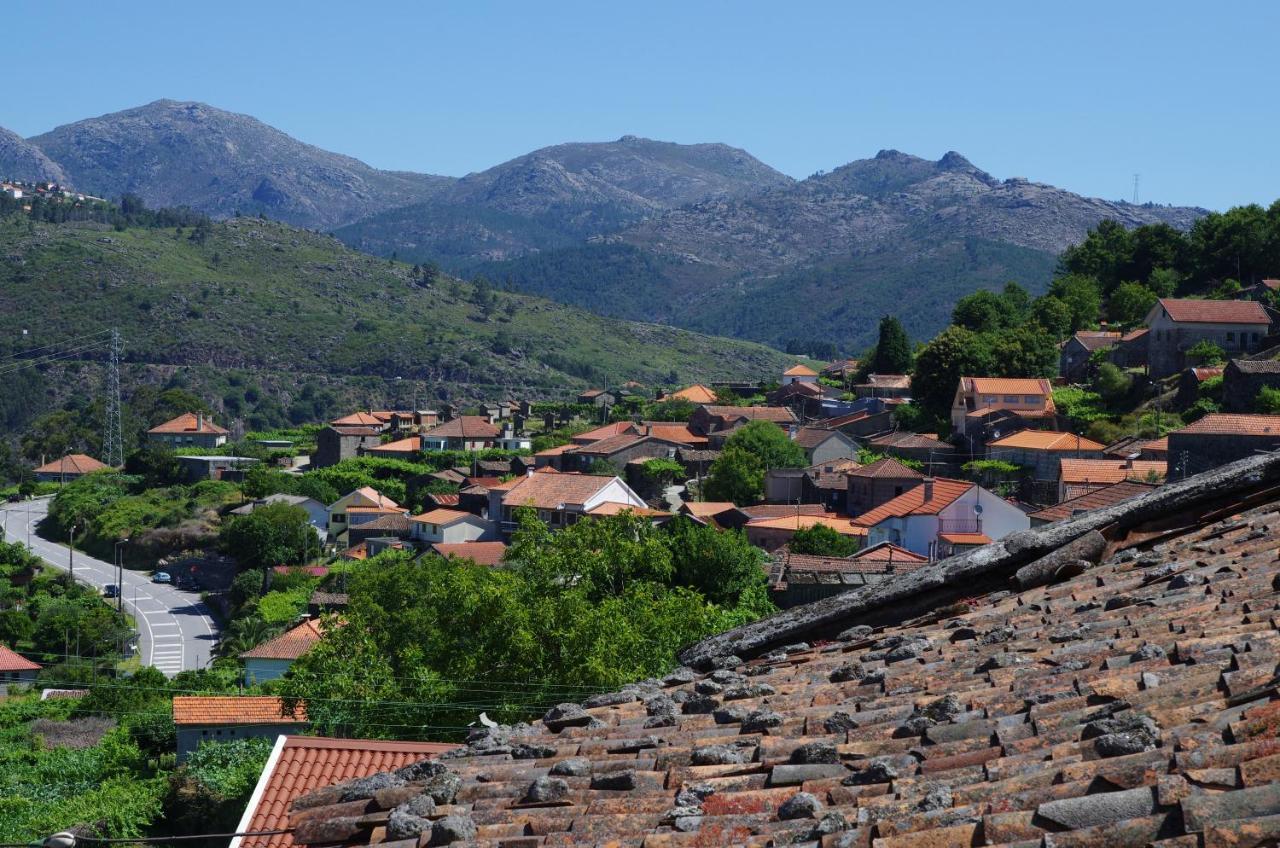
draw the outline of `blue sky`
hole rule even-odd
[[[6,0],[5,30],[45,39],[41,50],[11,55],[7,84],[0,88],[0,125],[29,136],[57,125],[163,98],[198,100],[257,117],[309,143],[360,158],[378,167],[461,175],[546,145],[573,140],[608,140],[627,133],[683,142],[721,141],[742,147],[780,170],[800,178],[891,147],[935,159],[953,148],[998,177],[1020,176],[1111,199],[1131,197],[1134,172],[1141,174],[1140,199],[1219,208],[1280,198],[1280,88],[1273,48],[1280,25],[1278,2],[873,3],[835,2],[383,2],[259,0],[196,4],[131,0],[126,3]]]

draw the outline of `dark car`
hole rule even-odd
[[[115,598],[119,596],[119,587],[114,584],[107,584],[103,589],[103,595],[107,598]]]
[[[18,493],[15,492],[8,495],[7,501],[13,503],[19,502],[22,500],[22,496]]]

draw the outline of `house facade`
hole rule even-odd
[[[792,440],[805,450],[809,465],[819,465],[845,459],[855,459],[858,454],[858,445],[853,439],[840,430],[814,427],[801,427],[795,431]]]
[[[1080,459],[1103,458],[1105,445],[1073,433],[1033,430],[1024,430],[989,443],[987,447],[987,459],[1005,462],[1019,466],[1035,480],[1052,480],[1058,477],[1060,459],[1065,456]]]
[[[172,704],[172,713],[176,731],[177,762],[182,763],[204,742],[223,742],[246,738],[275,738],[283,734],[296,734],[308,727],[305,704],[299,703],[293,711],[288,710],[281,698],[270,696],[174,696]]]
[[[228,441],[229,431],[216,424],[202,413],[187,412],[146,431],[149,442],[162,445],[174,450],[191,447],[204,448],[213,448],[222,446]]]
[[[952,405],[951,418],[952,427],[958,435],[964,435],[969,421],[969,416],[993,410],[1008,410],[1025,419],[1040,419],[1051,418],[1057,413],[1052,398],[1052,386],[1047,379],[1035,378],[961,377]]]
[[[783,372],[781,379],[781,385],[785,386],[795,383],[809,383],[814,384],[818,383],[818,373],[809,367],[802,364],[796,364]]]
[[[1212,413],[1168,435],[1169,451],[1168,470],[1178,480],[1258,453],[1280,450],[1280,415]]]
[[[38,664],[27,659],[4,645],[0,643],[0,693],[4,693],[12,686],[30,685],[35,683],[36,677],[41,668]]]
[[[973,483],[943,478],[925,478],[920,485],[889,502],[854,519],[855,523],[868,529],[868,544],[872,545],[887,541],[930,559],[938,559],[957,536],[973,538],[986,537],[982,543],[998,540],[1014,532],[1029,529],[1030,523],[1026,514],[999,496]]]
[[[469,512],[443,508],[436,508],[411,518],[411,540],[423,547],[429,547],[441,543],[451,544],[493,539],[495,535],[492,523]]]
[[[34,468],[33,473],[37,482],[52,482],[61,483],[70,482],[90,473],[110,467],[93,458],[84,454],[69,454],[59,459]]]
[[[1090,359],[1097,350],[1109,350],[1120,341],[1121,333],[1110,331],[1092,331],[1080,330],[1060,346],[1059,375],[1070,381],[1076,382],[1086,379],[1090,376]]]
[[[332,424],[320,430],[316,436],[316,450],[311,459],[311,465],[316,468],[333,466],[344,460],[359,457],[364,450],[376,448],[381,444],[381,428],[361,425],[336,425]]]
[[[283,677],[294,663],[322,639],[320,623],[315,619],[308,619],[300,624],[240,655],[244,665],[243,676],[245,686],[251,686]]]
[[[892,458],[885,458],[847,473],[846,513],[851,516],[859,516],[888,502],[921,484],[925,475]]]
[[[428,430],[422,435],[423,450],[442,450],[479,451],[495,447],[497,441],[501,436],[501,431],[485,417],[464,415],[445,422]]]
[[[404,513],[403,508],[371,487],[366,486],[347,494],[328,506],[327,526],[329,539],[336,541],[345,541],[345,534],[349,527],[372,521],[383,515]]]
[[[1153,379],[1164,378],[1198,362],[1188,362],[1188,352],[1200,342],[1214,343],[1230,357],[1257,351],[1270,330],[1271,319],[1265,307],[1256,301],[1189,300],[1164,298],[1157,301],[1146,317],[1149,373]]]
[[[611,503],[638,510],[647,508],[645,502],[621,478],[571,473],[536,471],[518,480],[490,488],[489,518],[499,522],[499,533],[508,537],[517,527],[516,512],[523,507],[535,510],[538,518],[554,530],[569,526],[603,505]]]

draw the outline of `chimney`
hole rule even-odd
[[[1128,456],[1125,461],[1125,469],[1132,469],[1134,466],[1134,460],[1132,456]]]
[[[932,500],[934,489],[934,478],[930,477],[923,478],[924,502]]]
[[[203,429],[204,421],[203,412],[197,412],[196,417],[196,432],[201,432]]]

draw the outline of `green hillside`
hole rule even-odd
[[[0,355],[55,344],[104,328],[120,327],[131,372],[153,365],[163,375],[182,365],[194,373],[243,371],[286,394],[306,381],[367,386],[401,378],[422,396],[459,402],[506,397],[557,398],[591,384],[610,384],[632,379],[648,384],[776,374],[787,357],[767,347],[657,326],[609,319],[534,297],[503,292],[441,276],[429,282],[411,266],[354,252],[331,237],[260,219],[239,218],[195,228],[115,228],[90,222],[50,224],[17,215],[0,218]],[[85,354],[101,360],[101,350]]]

